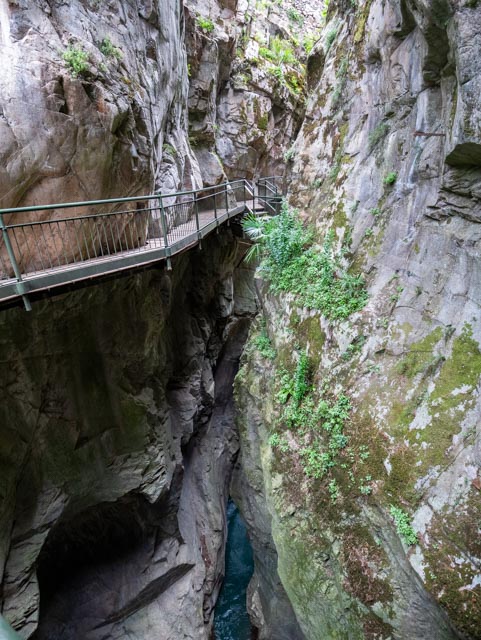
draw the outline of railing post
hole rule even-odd
[[[227,222],[227,226],[230,226],[229,207],[228,200],[227,181],[224,186],[225,197],[226,203],[226,208]]]
[[[202,240],[200,232],[199,215],[198,207],[197,192],[195,192],[194,195],[194,201],[195,215],[197,234],[199,244],[199,248],[202,249]]]
[[[214,213],[216,225],[216,233],[218,233],[219,224],[217,210],[217,195],[218,193],[216,189],[214,192]]]
[[[23,281],[18,263],[17,262],[10,239],[8,235],[8,231],[4,223],[3,214],[0,214],[0,230],[1,230],[7,252],[17,280],[16,288],[18,293],[22,298],[26,310],[31,311],[32,307],[29,299],[27,295],[27,290]]]
[[[159,206],[161,217],[161,221],[163,237],[165,246],[166,258],[166,264],[168,270],[172,270],[171,257],[171,252],[168,241],[168,237],[167,222],[164,208],[163,203],[163,197],[161,193],[159,193],[159,199],[158,197]]]

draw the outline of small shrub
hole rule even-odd
[[[253,340],[253,345],[263,357],[272,360],[276,357],[276,352],[272,345],[271,341],[264,326],[260,332]]]
[[[299,407],[300,403],[309,391],[309,374],[310,366],[309,359],[306,353],[304,351],[300,356],[299,360],[297,364],[294,379],[293,392],[292,396],[295,407]]]
[[[383,183],[388,186],[392,185],[396,182],[397,178],[397,173],[395,172],[391,172],[387,174],[383,180]]]
[[[104,56],[114,58],[118,60],[122,59],[122,53],[120,49],[114,45],[108,37],[105,37],[102,41],[99,47],[100,51]]]
[[[332,231],[327,234],[321,247],[313,245],[313,230],[304,227],[296,211],[290,209],[284,202],[280,215],[263,220],[252,221],[246,217],[243,230],[256,242],[258,256],[262,257],[261,270],[270,282],[271,290],[276,293],[283,291],[296,294],[300,303],[306,308],[319,310],[329,319],[345,319],[354,312],[360,310],[367,301],[367,294],[362,277],[353,275],[347,272],[341,263],[341,255],[333,252],[334,235]]]
[[[408,515],[401,509],[391,504],[390,513],[394,521],[396,528],[398,534],[406,545],[411,546],[418,543],[418,537],[412,526]]]
[[[268,440],[268,444],[273,448],[275,448],[280,445],[281,438],[280,440],[280,436],[278,433],[274,433],[272,434],[271,434]]]
[[[347,361],[351,359],[355,354],[360,353],[367,339],[363,334],[354,339],[352,343],[348,346],[341,356],[342,360]]]
[[[312,51],[315,45],[319,38],[319,34],[317,34],[312,33],[305,36],[302,42],[302,45],[306,55],[309,55]]]
[[[202,17],[203,16],[197,16],[196,21],[199,28],[206,33],[210,33],[214,31],[215,27],[214,23],[210,19]]]
[[[290,448],[289,443],[285,436],[282,436],[277,433],[272,433],[268,440],[269,445],[274,449],[280,449],[281,453],[285,453],[289,452]]]
[[[175,148],[171,145],[167,143],[164,143],[162,147],[163,152],[167,154],[172,156],[176,156],[177,154],[177,152]]]
[[[337,82],[333,92],[332,99],[332,104],[333,108],[337,107],[338,105],[347,81],[347,74],[349,66],[349,59],[346,55],[341,59],[339,67],[336,73]]]
[[[82,49],[77,47],[69,46],[63,54],[63,58],[72,74],[73,78],[83,74],[87,71],[88,67],[88,60],[89,56],[87,52]]]
[[[290,147],[284,154],[284,161],[287,163],[293,161],[293,160],[295,156],[295,151],[294,147]]]
[[[366,475],[364,479],[362,479],[360,484],[359,486],[359,490],[362,495],[371,495],[372,491],[372,487],[371,487],[370,483],[372,479],[370,475]]]
[[[303,448],[300,453],[305,473],[310,477],[321,479],[334,467],[341,451],[347,447],[349,439],[343,432],[345,423],[348,419],[351,406],[349,399],[342,394],[333,405],[326,400],[321,400],[316,408],[311,402],[309,410],[311,414],[309,423],[315,431],[323,430],[327,435],[327,441],[325,445],[318,435],[311,445]]]
[[[288,18],[293,22],[298,24],[302,26],[304,23],[304,18],[301,13],[294,8],[290,7],[287,11]]]
[[[339,495],[339,488],[335,479],[334,479],[329,482],[328,489],[328,491],[330,496],[331,502],[335,503],[336,502]]]
[[[266,131],[268,127],[268,123],[269,119],[268,114],[263,114],[263,115],[259,117],[257,125],[260,130]]]
[[[278,65],[288,64],[293,65],[297,63],[293,48],[288,41],[278,36],[275,36],[270,39],[269,47],[260,47],[259,52],[260,55],[270,61]]]

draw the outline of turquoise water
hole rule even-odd
[[[229,501],[227,509],[228,525],[228,536],[226,552],[226,573],[222,588],[216,605],[214,622],[215,640],[252,640],[252,629],[246,609],[246,595],[247,587],[253,573],[253,558],[252,549],[247,536],[246,528],[237,508],[232,501]]]

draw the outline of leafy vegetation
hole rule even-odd
[[[346,349],[343,353],[341,357],[344,361],[350,360],[353,356],[361,351],[367,339],[364,335],[361,335],[356,338]]]
[[[122,59],[122,52],[118,47],[114,46],[109,37],[105,37],[102,41],[99,47],[100,51],[104,56],[114,58],[118,60]]]
[[[316,407],[311,409],[311,422],[314,426],[313,438],[311,444],[302,448],[300,452],[305,472],[307,476],[318,479],[323,479],[335,465],[340,452],[347,447],[349,440],[348,436],[344,434],[344,425],[349,416],[351,406],[349,400],[345,395],[341,394],[334,403],[325,399],[321,400]]]
[[[397,532],[405,544],[409,546],[414,545],[418,543],[418,537],[411,524],[408,514],[401,509],[391,504],[390,513],[394,520]]]
[[[343,432],[345,423],[348,418],[351,406],[348,398],[342,393],[334,402],[322,397],[316,403],[310,379],[311,373],[311,364],[307,355],[304,351],[299,357],[294,374],[290,374],[286,370],[282,370],[278,377],[279,389],[275,399],[283,407],[278,423],[286,426],[302,437],[308,435],[311,443],[302,445],[300,453],[303,469],[307,476],[318,479],[323,479],[335,465],[340,452],[347,446],[349,439]],[[337,490],[334,497],[330,491],[331,499],[337,499]],[[274,443],[279,441],[274,437]]]
[[[87,71],[88,67],[88,60],[89,56],[87,52],[81,48],[77,47],[69,46],[63,54],[63,58],[72,74],[73,78],[83,74]]]
[[[329,31],[326,38],[326,53],[329,51],[336,38],[338,33],[338,29],[334,28]]]
[[[333,250],[334,235],[332,231],[327,234],[321,246],[314,244],[314,232],[303,225],[296,210],[292,210],[284,202],[280,215],[270,218],[246,217],[243,224],[246,234],[256,242],[249,254],[250,259],[255,256],[262,258],[260,269],[270,282],[271,290],[276,293],[282,292],[293,293],[304,307],[321,311],[329,319],[345,319],[363,307],[368,300],[363,277],[349,274],[342,264],[342,255]]]
[[[177,155],[177,151],[176,150],[172,145],[168,143],[164,143],[162,147],[163,152],[173,157]]]
[[[294,147],[290,147],[284,154],[284,161],[287,163],[293,161],[293,160],[295,156],[295,151]]]
[[[309,390],[309,371],[310,367],[308,355],[304,351],[300,356],[299,360],[297,364],[294,379],[292,398],[294,406],[298,408],[301,402],[308,392]]]
[[[196,22],[199,28],[206,33],[210,33],[214,31],[215,27],[214,23],[209,19],[199,15],[196,19]]]
[[[339,68],[337,69],[336,74],[337,82],[333,92],[332,99],[332,105],[334,108],[338,106],[344,89],[346,84],[349,65],[349,60],[348,56],[343,56],[340,62]]]
[[[304,18],[301,13],[291,6],[287,11],[288,18],[293,22],[294,22],[302,26],[304,23]]]
[[[259,52],[261,56],[277,65],[294,65],[297,61],[293,48],[288,41],[278,36],[275,36],[270,39],[269,47],[260,47]]]
[[[293,93],[297,95],[301,92],[305,73],[305,67],[296,56],[294,46],[299,46],[298,42],[294,40],[290,41],[277,36],[275,36],[270,39],[268,47],[262,45],[259,49],[259,55],[273,65],[266,70],[276,78]]]
[[[260,333],[253,338],[252,343],[262,356],[268,359],[273,360],[276,356],[276,352],[272,345],[271,341],[267,333],[266,329],[265,324],[261,328]]]
[[[383,182],[384,184],[389,186],[394,184],[396,182],[397,178],[397,173],[395,172],[390,172],[384,177]]]
[[[303,39],[302,44],[305,54],[308,55],[313,51],[314,46],[319,39],[319,34],[317,33],[308,33]]]

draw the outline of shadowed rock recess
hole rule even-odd
[[[111,277],[34,301],[30,314],[17,307],[0,310],[0,637],[7,621],[24,640],[212,640],[214,609],[224,570],[227,501],[230,494],[246,521],[256,566],[248,591],[248,611],[258,640],[481,640],[481,320],[481,3],[476,0],[125,0],[0,0],[0,202],[3,207],[135,195],[161,190],[164,195],[238,178],[282,174],[292,213],[284,212],[277,237],[268,226],[262,240],[265,261],[259,270],[245,263],[246,240],[236,222],[174,259],[172,272],[160,265]]]

